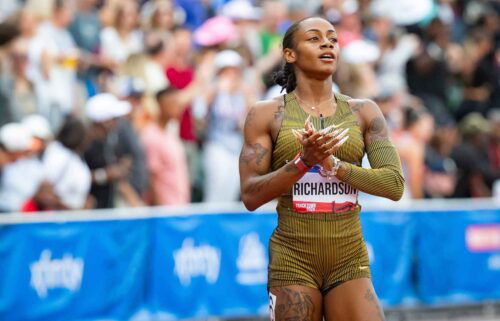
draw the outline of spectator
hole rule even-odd
[[[50,125],[47,120],[41,115],[34,114],[26,117],[22,120],[22,125],[29,130],[33,138],[32,148],[32,152],[37,155],[40,159],[42,158],[46,148],[53,138],[53,134],[51,130]]]
[[[76,69],[78,64],[79,54],[78,50],[67,28],[72,21],[74,10],[69,0],[54,0],[51,19],[41,24],[37,34],[32,41],[30,48],[30,68],[29,75],[34,84],[37,97],[39,101],[39,107],[38,112],[47,118],[51,124],[53,129],[57,129],[62,123],[65,116],[73,112],[76,101]]]
[[[81,209],[89,207],[93,207],[92,202],[89,198],[89,193],[91,185],[91,173],[87,165],[82,158],[88,140],[87,129],[81,120],[70,116],[65,122],[57,136],[57,140],[49,144],[43,157],[44,174],[47,182],[51,184],[55,193],[66,208],[73,209]]]
[[[234,51],[226,50],[217,54],[214,62],[217,72],[216,86],[206,93],[206,101],[208,108],[208,119],[207,138],[204,150],[204,158],[205,178],[204,201],[209,202],[235,201],[239,200],[239,177],[230,173],[238,172],[238,160],[243,141],[242,132],[244,120],[249,106],[254,102],[253,93],[244,83],[242,77],[243,72],[242,57]]]
[[[130,112],[130,105],[125,102],[119,101],[112,94],[104,93],[93,97],[87,102],[86,109],[86,114],[92,123],[90,129],[90,143],[84,154],[84,158],[92,173],[92,180],[91,193],[96,200],[96,208],[111,208],[115,206],[115,194],[120,193],[131,206],[138,206],[142,204],[139,198],[126,180],[130,170],[132,162],[130,158],[118,158],[116,154],[117,143],[118,139],[116,129],[118,118],[122,117]]]
[[[33,139],[28,129],[20,124],[14,123],[10,123],[3,126],[0,132],[0,143],[6,157],[8,164],[3,166],[2,171],[0,185],[0,212],[16,212],[21,210],[25,202],[33,196],[39,188],[43,180],[43,173],[41,163],[36,157],[31,156]]]
[[[159,114],[156,120],[145,127],[141,133],[141,140],[145,148],[148,167],[151,179],[151,186],[150,205],[183,205],[190,202],[190,190],[188,172],[186,157],[184,148],[178,135],[178,128],[176,124],[186,106],[186,102],[182,99],[180,90],[171,87],[160,91],[156,95],[159,107]]]
[[[434,128],[434,122],[432,116],[423,110],[418,110],[412,107],[407,107],[404,112],[404,120],[403,131],[395,135],[395,144],[400,155],[406,186],[405,191],[406,197],[414,199],[420,199],[424,197],[425,150],[426,145],[432,137]]]
[[[500,172],[490,164],[488,154],[488,135],[491,131],[491,125],[480,113],[470,113],[459,123],[459,129],[463,139],[454,149],[451,155],[458,168],[458,175],[457,184],[453,196],[462,198],[479,197],[490,197],[493,182],[500,178]]]
[[[141,52],[143,48],[142,41],[142,35],[141,31],[137,29],[137,16],[138,12],[137,3],[131,0],[124,0],[117,3],[117,8],[115,13],[113,25],[105,28],[101,31],[100,38],[101,55],[105,58],[110,60],[110,66],[113,65],[116,67],[127,59],[130,55]]]
[[[8,122],[19,121],[24,117],[30,114],[37,112],[37,101],[33,84],[27,76],[28,56],[28,47],[29,43],[26,39],[20,38],[13,42],[9,51],[9,58],[1,69],[0,78],[0,97],[3,113],[0,117],[0,125]]]
[[[166,74],[171,85],[177,89],[181,90],[191,85],[195,77],[195,69],[192,62],[194,54],[193,52],[192,35],[191,31],[185,28],[178,27],[173,30],[173,39],[172,57],[170,64],[166,69]],[[202,176],[201,153],[199,147],[192,107],[190,104],[183,111],[180,121],[180,136],[186,152],[188,164],[192,201],[202,201]]]

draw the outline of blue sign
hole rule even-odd
[[[149,247],[149,223],[145,221],[125,221],[109,222],[70,223],[64,224],[39,224],[12,226],[5,226],[0,229],[0,320],[54,320],[89,319],[101,317],[127,318],[144,302],[146,266]]]
[[[159,219],[155,224],[155,239],[153,243],[155,248],[152,259],[151,296],[151,310],[161,315],[170,315],[179,318],[187,318],[213,316],[244,316],[260,314],[267,312],[267,294],[266,290],[268,255],[267,242],[276,223],[276,217],[269,215],[235,214],[226,214],[215,217],[211,215],[163,219]]]
[[[416,299],[412,288],[413,246],[416,231],[415,220],[415,216],[410,213],[400,212],[363,212],[361,217],[363,232],[366,242],[367,248],[370,258],[370,263],[374,287],[381,302],[385,306],[393,306],[412,301]]]
[[[151,217],[142,219],[8,225],[0,225],[0,320],[87,320],[106,319],[135,320],[151,318],[165,320],[216,317],[246,317],[267,314],[268,305],[267,292],[268,241],[277,223],[277,215],[241,213],[159,217],[156,209],[151,209]],[[370,256],[373,284],[384,306],[395,306],[411,302],[438,303],[473,302],[487,299],[500,300],[500,210],[471,211],[441,212],[362,212],[361,217],[363,232]]]
[[[498,210],[484,210],[482,211],[431,212],[418,214],[418,234],[416,252],[418,260],[417,269],[419,298],[427,303],[456,303],[500,299],[500,216]]]

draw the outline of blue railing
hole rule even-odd
[[[268,255],[267,242],[276,224],[276,216],[271,205],[255,213],[247,213],[239,203],[208,208],[202,205],[183,208],[157,208],[32,215],[12,214],[0,216],[0,320],[95,320],[100,319],[133,320],[168,320],[215,316],[220,317],[241,317],[267,314],[267,298],[266,287]],[[361,215],[364,233],[369,251],[374,285],[383,304],[390,307],[423,304],[454,304],[479,302],[485,300],[500,300],[500,204],[489,201],[415,202],[365,206]]]

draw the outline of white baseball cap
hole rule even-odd
[[[262,17],[262,13],[260,8],[255,7],[247,0],[234,0],[227,3],[222,9],[222,15],[234,20],[258,20]]]
[[[33,137],[30,132],[26,127],[21,124],[17,123],[8,123],[0,128],[0,142],[8,152],[22,152],[30,150],[32,146],[33,142]]]
[[[47,119],[40,115],[34,114],[26,117],[22,120],[22,125],[27,128],[33,137],[39,138],[43,140],[47,140],[52,138],[53,134],[49,123]]]
[[[243,60],[240,54],[233,50],[223,50],[216,54],[216,55],[214,59],[214,64],[217,70],[221,70],[222,68],[231,67],[241,67]]]
[[[130,103],[123,101],[119,100],[113,95],[109,93],[101,93],[90,98],[87,102],[85,109],[86,116],[93,122],[97,123],[104,122],[109,120],[127,115],[132,110]]]

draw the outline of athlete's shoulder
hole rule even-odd
[[[251,108],[257,110],[257,111],[261,110],[263,112],[267,110],[273,110],[280,106],[284,106],[284,99],[285,95],[281,95],[270,99],[257,101]]]
[[[347,96],[345,96],[349,98],[346,100],[350,107],[353,112],[369,112],[380,111],[380,109],[376,103],[372,100],[370,99],[366,99],[352,98]]]

